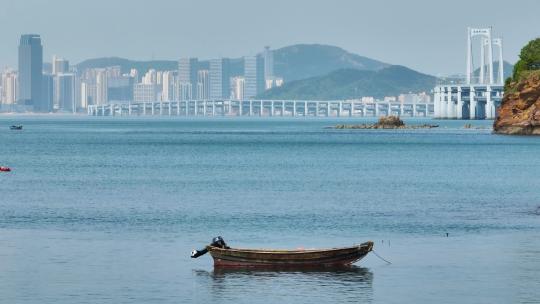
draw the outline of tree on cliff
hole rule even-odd
[[[497,117],[494,123],[494,131],[497,133],[508,134],[531,135],[540,135],[540,38],[531,41],[523,47],[519,55],[520,59],[516,64],[513,71],[513,76],[506,80],[505,87],[504,96],[500,106],[497,111]]]
[[[508,89],[512,82],[516,82],[519,81],[521,76],[524,71],[532,70],[536,70],[540,69],[540,38],[536,38],[538,39],[531,40],[527,45],[523,47],[520,53],[518,62],[514,66],[513,74],[512,77],[508,78],[505,83],[505,90]]]

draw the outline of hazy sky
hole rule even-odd
[[[233,57],[254,54],[267,45],[277,48],[298,43],[317,43],[335,45],[358,54],[394,64],[400,64],[431,74],[465,73],[466,26],[493,26],[495,35],[504,37],[504,59],[514,62],[522,45],[531,39],[540,36],[540,0],[474,1],[430,1],[290,0],[176,0],[51,0],[0,0],[0,65],[16,67],[18,37],[24,33],[39,33],[42,37],[46,62],[54,54],[67,58],[74,64],[88,58],[107,56],[119,56],[137,60],[162,59],[177,59],[183,56],[194,56],[205,58],[224,56]]]

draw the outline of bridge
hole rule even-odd
[[[504,92],[504,75],[503,52],[503,43],[501,38],[492,39],[492,28],[467,28],[467,65],[466,76],[463,78],[449,78],[435,87],[433,91],[434,95],[434,118],[459,119],[492,119],[496,118],[496,109],[500,104],[503,98]],[[477,40],[476,44],[479,49],[480,58],[479,65],[476,70],[474,65],[473,54],[478,53],[473,51],[473,39]],[[496,74],[494,69],[493,52],[495,46],[498,50],[498,69]]]
[[[101,105],[88,105],[87,110],[88,115],[95,116],[186,116],[199,116],[203,117],[224,116],[241,116],[270,117],[274,116],[297,117],[374,117],[394,115],[413,117],[431,117],[434,113],[434,103],[413,103],[377,101],[373,102],[364,102],[356,100],[317,101],[295,100],[186,100],[184,101],[123,102],[112,102]]]
[[[504,86],[495,84],[447,84],[434,87],[434,115],[436,118],[457,119],[494,119],[496,116],[496,109],[500,104],[502,100],[504,92]]]

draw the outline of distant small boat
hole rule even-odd
[[[23,126],[21,125],[12,125],[11,127],[10,125],[10,130],[22,130],[23,128]]]
[[[253,267],[300,268],[332,267],[343,266],[348,266],[365,257],[373,248],[373,242],[369,241],[361,244],[349,247],[325,249],[285,250],[249,249],[231,248],[227,246],[221,237],[216,237],[204,250],[193,250],[191,257],[196,258],[210,251],[210,253],[214,260],[214,267]]]
[[[1,166],[0,167],[0,172],[10,172],[11,170],[9,167]]]

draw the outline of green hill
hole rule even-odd
[[[420,73],[402,66],[394,65],[375,71],[371,71],[352,69],[343,69],[332,72],[326,75],[286,83],[281,87],[275,88],[265,92],[257,97],[268,99],[319,99],[323,100],[355,98],[365,96],[371,96],[379,98],[386,96],[394,96],[402,93],[430,91],[436,85],[436,77]]]

